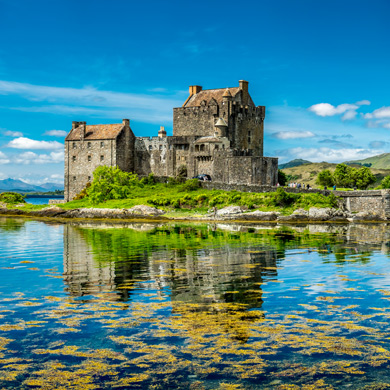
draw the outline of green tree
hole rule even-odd
[[[283,171],[279,169],[278,172],[278,181],[279,185],[284,186],[287,184],[287,176]]]
[[[93,173],[93,180],[90,187],[86,190],[92,204],[96,204],[111,199],[124,199],[129,197],[131,193],[131,189],[137,186],[142,186],[136,174],[122,171],[118,167],[98,166]]]
[[[334,179],[334,183],[339,187],[352,187],[354,183],[353,176],[353,172],[354,168],[352,168],[345,164],[338,164],[335,170],[333,175]]]
[[[381,183],[381,188],[386,189],[390,189],[390,176],[385,176],[387,177],[384,177]]]
[[[359,169],[354,169],[351,173],[351,178],[354,182],[355,186],[359,189],[366,189],[369,185],[374,183],[376,182],[376,178],[368,167],[363,167]]]
[[[316,183],[320,185],[330,187],[334,185],[335,184],[335,180],[330,170],[324,170],[320,172],[317,177]]]

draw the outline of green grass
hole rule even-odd
[[[190,190],[188,184],[176,184],[154,183],[140,186],[136,185],[131,188],[131,192],[126,199],[111,199],[94,205],[88,197],[57,205],[63,209],[90,208],[131,208],[137,205],[148,205],[167,211],[167,216],[180,218],[200,216],[205,215],[215,207],[219,209],[231,205],[240,206],[249,211],[257,210],[266,211],[278,211],[285,215],[289,215],[297,208],[309,209],[311,207],[337,207],[337,201],[333,194],[327,197],[321,194],[289,194],[280,189],[276,192],[266,193],[253,193],[233,191],[213,190],[198,188]],[[18,208],[28,211],[40,210],[49,206],[26,204]]]
[[[231,205],[241,206],[250,211],[257,209],[264,211],[279,211],[286,215],[298,208],[308,209],[311,207],[336,207],[336,202],[335,197],[331,195],[327,197],[321,194],[288,194],[281,192],[283,196],[278,198],[277,192],[267,193],[252,193],[233,191],[198,189],[186,192],[184,184],[169,185],[171,184],[156,183],[158,184],[146,185],[142,187],[135,186],[132,190],[130,196],[125,199],[114,199],[96,204],[92,204],[88,198],[79,200],[75,200],[59,206],[65,209],[84,208],[88,207],[105,208],[130,208],[136,205],[147,205],[156,207],[167,211],[169,216],[183,217],[196,214],[201,215],[207,214],[210,209],[214,207],[221,208]]]

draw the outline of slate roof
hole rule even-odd
[[[204,100],[208,103],[213,98],[218,102],[216,103],[221,103],[223,99],[223,95],[225,94],[227,90],[230,92],[233,97],[240,91],[239,87],[235,87],[231,88],[223,88],[217,89],[203,90],[194,95],[185,103],[184,107],[193,107],[200,106],[202,101]]]
[[[86,125],[86,134],[84,138],[86,140],[97,140],[116,139],[121,132],[124,127],[122,123],[118,124],[114,124],[92,125]],[[80,126],[72,130],[68,135],[65,140],[70,141],[80,140],[81,130],[82,132],[82,127]]]

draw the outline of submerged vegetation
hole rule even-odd
[[[44,237],[35,248],[28,245],[17,249],[18,259],[11,264],[7,258],[12,252],[6,251],[7,229],[0,237],[0,264],[5,280],[12,280],[24,290],[9,289],[6,285],[0,285],[0,387],[6,389],[18,388],[45,389],[176,389],[205,390],[260,389],[329,390],[343,387],[346,383],[354,389],[386,388],[390,361],[389,323],[388,254],[377,251],[383,244],[378,238],[379,229],[386,238],[386,229],[379,225],[374,232],[350,227],[346,235],[341,227],[328,234],[288,228],[271,229],[257,226],[227,228],[223,225],[159,224],[128,224],[122,228],[113,228],[111,224],[81,225],[73,224],[56,226],[30,221],[24,223],[24,229],[8,231],[16,241],[34,231],[41,237],[45,231],[53,239],[53,232],[64,238],[64,253],[55,259],[49,250],[51,242]],[[377,237],[377,246],[367,244],[368,237]],[[0,228],[7,222],[3,217],[0,221]],[[27,274],[32,283],[24,283]]]

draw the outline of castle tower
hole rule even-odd
[[[160,130],[158,132],[158,137],[161,138],[166,137],[167,135],[167,133],[164,126],[160,126]]]
[[[224,119],[223,118],[219,118],[215,124],[215,135],[219,137],[226,137],[228,126]]]

